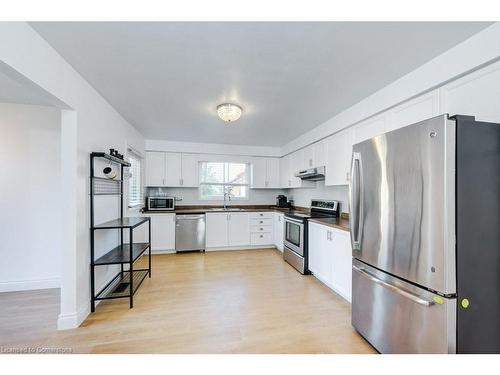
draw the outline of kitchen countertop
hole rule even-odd
[[[264,211],[283,212],[289,212],[292,208],[281,208],[276,206],[262,205],[231,205],[230,208],[238,208],[238,210],[223,210],[222,206],[179,206],[174,210],[150,210],[142,209],[141,212],[145,214],[164,214],[168,213],[183,214],[200,214],[214,212],[214,213],[223,212],[233,213],[242,212],[260,212]],[[293,210],[302,209],[301,207],[294,207]]]
[[[168,213],[181,214],[201,214],[213,212],[213,213],[224,212],[232,213],[243,212],[260,212],[264,211],[281,212],[299,211],[300,212],[308,213],[310,209],[303,207],[295,206],[292,208],[281,208],[276,206],[264,205],[232,205],[228,207],[237,208],[241,210],[223,210],[222,206],[212,206],[204,205],[196,206],[179,206],[174,210],[152,210],[152,211],[144,209],[141,212],[145,214],[164,214]],[[311,218],[309,221],[349,232],[350,228],[348,216],[342,214],[341,218]]]
[[[320,224],[345,231],[350,232],[350,230],[349,219],[348,219],[344,217],[339,217],[341,218],[312,218],[307,221]]]

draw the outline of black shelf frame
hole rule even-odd
[[[146,277],[151,278],[151,222],[150,217],[123,217],[123,192],[124,169],[131,166],[129,162],[102,152],[92,152],[90,156],[90,243],[91,299],[91,312],[95,311],[96,301],[108,299],[129,298],[129,306],[133,309],[133,297]],[[118,219],[95,225],[94,220],[94,199],[95,195],[117,195],[120,199],[120,215]],[[120,244],[95,260],[95,230],[120,230]],[[103,158],[120,166],[120,178],[116,180],[95,176],[95,167],[94,163],[96,158]],[[101,290],[96,293],[95,288],[95,268],[103,265],[120,265],[120,270]],[[148,222],[148,242],[134,243],[134,229]],[[142,256],[148,250],[148,269],[134,269],[134,262]],[[129,243],[124,243],[124,230],[129,230]],[[124,266],[128,264],[128,271]]]

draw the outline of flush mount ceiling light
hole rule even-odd
[[[237,120],[241,117],[242,112],[242,108],[239,106],[235,104],[229,103],[224,103],[217,106],[217,113],[220,118],[224,121],[230,123],[228,122],[233,122]]]

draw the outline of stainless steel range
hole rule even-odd
[[[284,260],[290,264],[302,274],[309,274],[308,265],[308,226],[307,219],[314,217],[338,217],[340,213],[340,202],[332,200],[311,200],[310,212],[294,211],[288,212],[284,214],[284,249],[283,256]]]

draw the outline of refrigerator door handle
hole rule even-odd
[[[349,186],[350,206],[350,216],[351,220],[350,224],[351,228],[350,235],[351,233],[351,242],[353,250],[360,250],[360,246],[363,221],[363,209],[362,205],[363,203],[362,172],[361,153],[354,152],[352,156],[351,171],[351,182]]]
[[[435,304],[434,301],[430,301],[423,299],[416,295],[412,293],[406,291],[384,281],[376,277],[362,268],[357,266],[352,265],[353,269],[369,279],[373,282],[382,286],[394,292],[407,298],[420,305],[429,307]]]

